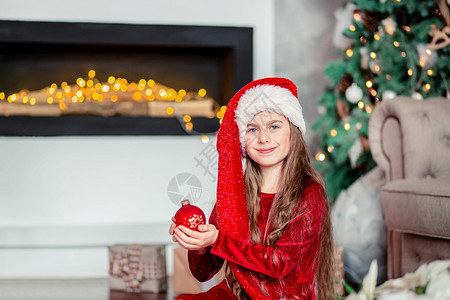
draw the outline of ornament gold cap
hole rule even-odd
[[[181,205],[184,206],[190,205],[190,201],[186,199],[181,201]]]

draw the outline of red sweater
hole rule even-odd
[[[242,273],[240,284],[252,299],[315,299],[314,288],[314,279],[319,249],[319,232],[325,210],[326,198],[323,188],[318,183],[310,183],[303,191],[298,209],[301,213],[291,221],[281,237],[275,245],[264,245],[232,237],[224,234],[219,230],[218,238],[213,246],[208,248],[201,254],[194,251],[188,251],[189,264],[192,274],[200,281],[205,281],[211,278],[222,267],[224,260],[234,263],[238,266],[238,272]],[[236,299],[225,281],[207,292],[189,297],[182,296],[178,299]],[[258,226],[263,235],[270,208],[275,195],[261,193],[260,212],[258,219]],[[218,226],[215,208],[210,216],[210,223]],[[261,290],[260,282],[265,284],[265,292]]]

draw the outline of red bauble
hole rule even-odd
[[[182,206],[176,213],[174,219],[176,225],[182,225],[193,230],[197,230],[198,225],[205,224],[206,217],[202,210],[198,207],[190,204],[189,199],[181,201]]]

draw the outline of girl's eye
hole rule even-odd
[[[277,125],[273,125],[269,128],[273,129],[277,129],[280,127]]]
[[[256,132],[256,128],[250,128],[246,131],[249,132],[253,133]]]

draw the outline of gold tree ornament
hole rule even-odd
[[[437,50],[442,49],[449,45],[450,45],[450,13],[449,4],[444,0],[436,0],[440,11],[447,25],[440,30],[434,25],[431,26],[431,30],[429,34],[432,38],[431,43],[427,44],[427,48],[433,50]]]

